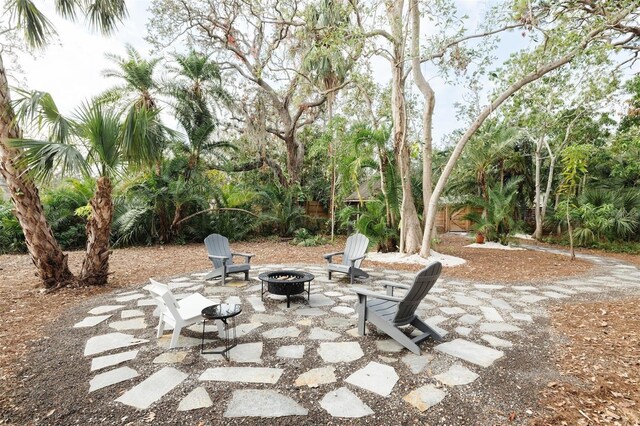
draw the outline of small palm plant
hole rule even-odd
[[[487,191],[487,198],[475,197],[469,201],[470,206],[483,208],[482,212],[473,211],[464,217],[474,223],[473,228],[476,232],[483,233],[489,241],[493,241],[498,242],[504,245],[508,244],[509,238],[515,231],[517,227],[517,223],[514,219],[517,199],[518,186],[522,179],[516,178],[510,180],[502,186],[489,187]]]

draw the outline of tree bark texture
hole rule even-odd
[[[435,94],[432,88],[422,73],[420,62],[420,13],[418,0],[411,0],[411,45],[412,67],[414,82],[423,96],[425,103],[423,114],[423,173],[422,177],[423,189],[423,204],[425,209],[429,207],[432,191],[432,147],[433,139],[432,134],[433,116],[435,105]],[[424,232],[420,252],[420,256],[427,257],[430,255],[431,247],[431,234]],[[426,211],[424,217],[426,220]]]
[[[405,41],[402,22],[403,1],[387,2],[388,13],[394,39],[393,48],[392,77],[392,100],[393,135],[394,151],[396,156],[401,178],[402,196],[400,227],[400,252],[410,254],[418,253],[420,247],[422,232],[411,187],[411,167],[410,151],[407,142],[406,129],[407,125],[406,116],[406,106],[404,88],[404,51]]]
[[[109,270],[110,242],[111,223],[113,218],[112,185],[108,177],[102,176],[97,181],[94,195],[90,202],[91,208],[91,215],[87,223],[86,229],[87,233],[87,242],[85,258],[82,265],[81,274],[81,280],[83,284],[90,285],[103,285],[107,283]]]
[[[534,233],[534,238],[539,241],[542,237],[542,226],[541,203],[541,165],[542,161],[541,154],[544,136],[538,138],[536,145],[535,156],[535,217],[536,227]]]
[[[72,282],[75,278],[69,269],[67,257],[57,242],[47,221],[37,188],[33,182],[15,161],[18,155],[18,151],[8,146],[8,139],[21,137],[21,132],[15,122],[14,114],[11,108],[9,87],[4,66],[0,55],[0,173],[6,182],[10,197],[14,207],[14,213],[20,224],[24,234],[30,257],[36,268],[38,276],[46,288],[53,288]]]

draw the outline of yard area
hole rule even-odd
[[[487,421],[520,424],[635,424],[640,401],[638,357],[638,291],[627,293],[613,291],[609,293],[585,293],[569,299],[559,299],[534,308],[535,327],[529,328],[523,340],[515,339],[507,361],[502,361],[500,372],[488,377],[484,375],[473,385],[474,399],[453,393],[440,404],[424,413],[400,405],[406,403],[400,399],[391,399],[389,408],[408,412],[407,422],[437,418],[432,416],[455,414],[460,424],[473,424],[471,412],[478,399],[497,407],[488,413]],[[33,389],[34,384],[54,380],[63,388],[67,375],[65,369],[75,369],[73,391],[80,398],[86,395],[86,385],[92,373],[77,365],[77,356],[65,361],[83,341],[70,342],[60,336],[73,337],[76,332],[56,329],[80,320],[82,311],[127,290],[140,288],[151,277],[166,281],[169,277],[187,276],[194,272],[206,272],[210,267],[202,245],[115,249],[111,258],[112,282],[105,288],[65,289],[49,294],[35,287],[37,282],[31,275],[29,259],[25,256],[1,256],[0,261],[3,277],[1,291],[2,324],[0,328],[3,349],[1,357],[2,377],[5,385],[2,391],[2,421],[7,424],[23,424],[34,413],[37,425],[62,421],[67,400],[50,392],[41,393]],[[528,285],[538,288],[562,280],[588,280],[601,274],[604,266],[580,259],[570,263],[567,256],[534,250],[512,251],[476,249],[465,247],[470,241],[461,236],[446,235],[438,250],[465,259],[466,265],[444,269],[442,277],[447,285],[458,281],[510,287]],[[321,266],[324,262],[321,254],[341,250],[345,240],[317,247],[297,247],[286,242],[266,241],[232,244],[237,251],[255,253],[254,265],[271,264]],[[364,336],[359,341],[373,361],[391,363],[393,354],[382,354],[373,343],[383,336],[374,334],[370,341]],[[416,272],[418,265],[368,263],[362,265],[368,270],[381,271]],[[424,380],[400,374],[402,386],[428,381],[443,367],[436,359],[423,373]],[[166,412],[165,404],[160,404],[148,413],[129,416],[131,422],[154,413],[177,420],[175,412]],[[190,370],[202,368],[206,362],[191,355],[185,367]],[[514,402],[510,396],[525,384],[532,386]],[[307,417],[308,421],[331,420],[312,410]],[[348,295],[348,282],[339,281],[336,289]],[[71,252],[70,263],[75,268],[81,253]],[[433,350],[432,342],[422,345],[427,357]],[[279,310],[276,302],[268,301],[266,311]],[[303,363],[297,368],[302,371],[314,367]],[[98,397],[92,405],[107,404]],[[523,369],[534,377],[522,378]],[[376,413],[377,422],[383,422],[385,417]],[[313,396],[320,398],[316,389],[309,389]],[[97,416],[104,414],[103,409],[91,413]],[[448,287],[443,287],[442,296],[446,298]],[[263,363],[271,362],[265,354]],[[628,256],[625,261],[638,260]]]

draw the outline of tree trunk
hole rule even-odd
[[[86,226],[87,234],[87,244],[85,257],[83,261],[81,273],[81,283],[88,285],[103,285],[107,283],[109,271],[110,239],[111,224],[113,216],[112,185],[108,177],[102,176],[96,181],[96,189],[93,197],[90,202],[92,212]]]
[[[541,157],[541,153],[543,142],[543,137],[539,137],[536,145],[535,156],[535,217],[536,227],[533,235],[536,240],[540,240],[542,237],[542,229],[541,196],[541,165],[542,161]]]
[[[423,112],[423,173],[422,177],[423,185],[423,203],[425,211],[428,207],[430,202],[432,191],[432,134],[433,116],[435,105],[435,94],[432,88],[423,75],[420,64],[419,40],[420,36],[420,17],[418,0],[411,0],[411,19],[412,27],[411,36],[412,42],[411,46],[412,66],[414,81],[424,98],[425,104],[425,108]],[[426,258],[430,255],[431,247],[431,237],[430,233],[424,232],[420,252],[421,256]],[[426,211],[424,216],[425,222],[427,216]],[[428,240],[423,239],[428,236]]]
[[[14,213],[22,227],[30,257],[37,270],[37,275],[47,288],[52,288],[62,286],[75,280],[68,266],[67,256],[63,253],[54,236],[45,216],[38,190],[33,182],[15,162],[18,152],[7,145],[8,139],[21,137],[21,133],[14,120],[14,116],[10,103],[10,94],[4,66],[0,54],[0,173],[6,182],[10,197],[14,207]]]
[[[288,187],[300,183],[302,167],[303,167],[304,155],[304,146],[295,138],[295,134],[291,134],[286,138],[287,154],[287,170],[289,177],[287,184]]]
[[[397,159],[401,179],[402,199],[400,225],[400,252],[410,254],[418,253],[420,247],[422,232],[412,192],[411,183],[410,150],[407,143],[406,126],[406,106],[404,94],[404,43],[402,19],[403,1],[387,2],[388,13],[394,39],[392,71],[392,107],[394,151]]]

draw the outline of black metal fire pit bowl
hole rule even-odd
[[[306,272],[285,270],[259,274],[258,278],[262,281],[262,299],[266,292],[276,295],[287,295],[287,307],[290,307],[290,296],[299,294],[306,291],[309,300],[310,294],[310,286],[311,282],[315,277],[314,275]],[[267,290],[263,286],[267,282]],[[305,284],[307,284],[307,288],[305,290]]]

